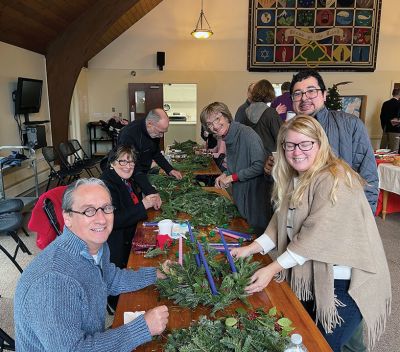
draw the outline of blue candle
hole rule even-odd
[[[229,249],[226,242],[223,234],[221,230],[219,230],[219,235],[220,233],[221,240],[224,246],[226,255],[232,271],[233,273],[237,273],[237,270],[234,264],[234,262],[231,254],[230,253]]]
[[[188,228],[189,233],[191,242],[194,244],[196,243],[195,240],[194,236],[191,229],[191,225],[189,221],[186,221]],[[198,254],[195,254],[195,259],[197,267],[200,267],[201,265],[200,259]]]
[[[210,270],[204,254],[203,249],[200,243],[197,240],[197,244],[199,251],[200,256],[205,269],[208,281],[213,295],[218,295],[218,293]]]

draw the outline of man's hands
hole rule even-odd
[[[181,180],[183,176],[182,175],[179,171],[175,170],[172,170],[169,174],[169,175],[174,177],[178,180]]]
[[[152,309],[151,309],[144,314],[144,318],[148,327],[149,331],[152,336],[159,335],[164,331],[168,322],[168,318],[169,314],[168,309],[164,304],[163,306],[159,306]]]
[[[280,104],[275,108],[278,114],[282,114],[287,112],[287,107],[283,104],[282,103]]]
[[[145,196],[142,200],[143,206],[144,204],[145,209],[148,209],[152,207],[157,210],[161,207],[161,204],[162,202],[160,197],[159,194],[152,194]]]
[[[270,156],[268,156],[265,162],[264,167],[264,171],[266,175],[271,175],[273,167],[275,162],[274,163],[274,158],[271,154]]]
[[[221,189],[221,188],[225,188],[229,187],[230,183],[234,182],[231,175],[227,176],[226,174],[222,173],[217,179],[216,177],[215,183],[215,187]]]
[[[174,262],[170,260],[165,260],[162,264],[162,270],[167,273],[169,273],[169,271],[171,264],[174,264]],[[156,271],[157,279],[165,279],[166,277],[166,276],[161,270],[157,269]]]

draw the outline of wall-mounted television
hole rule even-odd
[[[15,92],[15,114],[24,114],[35,113],[39,112],[41,104],[42,91],[43,81],[41,80],[19,77],[18,78],[17,89]]]

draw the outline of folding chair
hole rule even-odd
[[[53,146],[42,147],[42,152],[43,156],[50,168],[50,173],[48,177],[48,181],[46,191],[49,189],[50,184],[52,180],[57,180],[57,186],[61,185],[65,185],[79,178],[82,171],[82,169],[80,170],[70,169],[64,166],[64,164],[62,160]],[[62,166],[58,170],[58,165]]]
[[[100,171],[97,166],[100,162],[102,158],[103,157],[91,158],[90,158],[86,152],[85,152],[80,143],[77,139],[70,139],[72,140],[68,140],[68,141],[71,145],[74,151],[75,156],[77,160],[81,160],[82,164],[84,165],[85,169],[96,169],[96,170],[100,175]]]
[[[45,198],[43,202],[43,209],[51,225],[57,234],[57,236],[60,236],[62,232],[61,231],[60,226],[58,222],[53,202],[48,198]]]
[[[4,330],[0,328],[0,352],[4,351],[2,350],[15,351],[15,342]]]
[[[59,151],[61,160],[63,164],[63,167],[70,170],[74,170],[82,172],[85,169],[82,163],[77,159],[75,155],[74,150],[71,144],[67,142],[62,142],[59,144],[58,151]],[[93,175],[89,172],[88,171],[89,177]]]
[[[17,245],[12,256],[7,250],[7,249],[0,245],[0,250],[5,254],[21,273],[23,271],[21,267],[16,260],[19,249],[26,254],[31,255],[31,253],[25,244],[18,235],[18,230],[21,228],[23,219],[22,215],[20,211],[23,207],[23,201],[19,199],[7,199],[0,201],[0,234],[5,234],[11,237],[17,244]]]

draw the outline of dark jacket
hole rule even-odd
[[[173,169],[173,168],[161,153],[159,144],[161,139],[157,138],[151,138],[146,129],[145,119],[134,121],[130,123],[121,130],[118,140],[118,145],[128,145],[133,146],[138,154],[133,177],[138,186],[140,187],[143,193],[147,195],[157,193],[157,191],[150,183],[148,179],[147,174],[150,169],[152,161],[153,159],[168,175]]]
[[[125,268],[127,264],[131,248],[131,244],[135,233],[137,222],[147,218],[147,214],[143,204],[140,200],[136,206],[133,202],[127,187],[123,180],[118,175],[114,170],[108,168],[105,169],[100,177],[106,184],[110,191],[112,199],[112,203],[116,208],[114,212],[114,222],[113,229],[107,241],[110,249],[110,261],[120,268]]]
[[[249,105],[250,105],[250,101],[248,100],[246,100],[237,110],[234,120],[237,122],[244,123],[244,121],[246,117],[246,110]]]
[[[390,123],[393,118],[399,117],[400,107],[400,101],[394,98],[392,98],[389,100],[384,102],[381,109],[380,118],[382,130],[385,132],[394,133],[399,133],[400,131],[400,126],[394,126]]]
[[[251,103],[246,110],[246,117],[243,123],[253,128],[260,137],[263,143],[267,155],[270,155],[277,150],[277,137],[280,127],[283,123],[275,109],[268,107],[267,103],[260,102]]]
[[[364,178],[368,184],[365,188],[365,194],[373,212],[375,212],[379,193],[378,186],[379,182],[376,163],[370,140],[363,122],[358,118],[353,115],[340,111],[328,110],[326,107],[317,113],[316,118],[322,126],[326,133],[331,147],[336,155],[348,163],[360,176]]]

